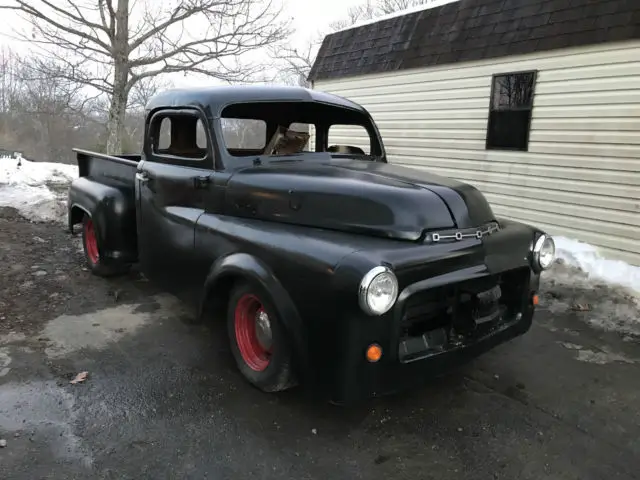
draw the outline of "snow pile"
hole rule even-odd
[[[586,273],[575,266],[555,263],[550,270],[542,274],[541,283],[541,306],[562,318],[568,314],[573,315],[590,325],[598,329],[630,335],[640,338],[640,297],[638,293],[625,287],[610,283]]]
[[[66,215],[66,188],[71,181],[78,176],[78,166],[44,162],[32,162],[27,160],[8,157],[0,157],[0,207],[15,207],[21,215],[33,221],[62,221]]]
[[[580,269],[587,274],[589,278],[601,280],[612,284],[616,284],[640,293],[640,267],[630,265],[622,261],[603,258],[599,253],[596,247],[579,241],[559,236],[553,236],[556,246],[557,256],[569,265]]]
[[[551,269],[541,275],[541,305],[549,311],[562,317],[568,314],[573,315],[595,328],[624,335],[626,339],[640,339],[640,267],[633,266],[621,261],[606,259],[599,254],[597,248],[588,244],[567,238],[554,236],[558,258],[565,261],[553,264]]]

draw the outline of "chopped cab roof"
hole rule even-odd
[[[147,111],[163,107],[198,106],[214,116],[218,116],[224,107],[232,104],[254,102],[313,102],[327,104],[364,112],[363,107],[342,97],[319,91],[300,87],[277,86],[239,85],[231,86],[217,86],[170,89],[151,97],[146,106]]]

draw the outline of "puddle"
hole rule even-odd
[[[82,349],[105,349],[111,342],[116,342],[125,336],[130,335],[149,322],[152,317],[165,316],[176,316],[181,306],[177,300],[167,295],[159,295],[153,298],[159,308],[144,308],[146,304],[125,304],[90,313],[75,316],[69,315],[62,315],[49,322],[40,334],[50,340],[45,351],[46,355],[53,358],[63,357]]]
[[[606,348],[602,348],[600,351],[596,351],[585,348],[581,345],[568,342],[559,342],[565,349],[576,351],[577,355],[576,359],[579,361],[601,365],[617,362],[631,364],[636,363],[636,360],[629,358],[624,355],[613,352]]]
[[[601,365],[607,364],[615,362],[632,364],[636,361],[623,355],[612,352],[605,351],[597,352],[588,349],[586,350],[579,350],[577,360]]]
[[[91,467],[93,461],[88,449],[83,446],[82,439],[74,434],[72,426],[76,419],[73,396],[59,387],[52,380],[25,384],[7,383],[0,386],[0,429],[9,432],[32,430],[36,440],[41,441],[57,457],[78,462],[86,467]]]
[[[0,335],[0,345],[7,345],[9,344],[22,342],[26,340],[26,336],[24,334],[20,333],[13,332],[9,332],[9,333],[4,335]]]

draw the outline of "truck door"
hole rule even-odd
[[[164,109],[153,113],[147,125],[144,150],[144,161],[140,164],[136,175],[138,202],[138,244],[140,263],[143,273],[150,279],[157,282],[176,295],[189,292],[198,281],[190,274],[195,261],[194,250],[195,224],[204,211],[206,193],[213,174],[213,151],[210,145],[206,116],[196,108],[175,109]]]

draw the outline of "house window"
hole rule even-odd
[[[486,142],[486,149],[496,149],[528,151],[529,134],[533,104],[534,88],[536,76],[536,72],[522,72],[518,73],[502,74],[493,76],[488,128]]]

